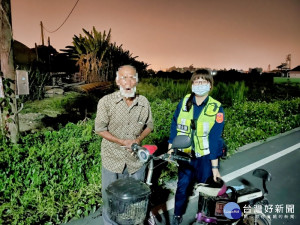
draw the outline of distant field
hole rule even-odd
[[[290,83],[288,82],[293,83],[300,83],[300,78],[294,78],[278,77],[274,77],[274,83]]]

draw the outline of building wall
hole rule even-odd
[[[289,73],[289,77],[292,78],[300,78],[300,71],[290,71]]]

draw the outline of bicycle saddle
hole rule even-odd
[[[255,199],[263,197],[263,194],[261,190],[257,188],[251,187],[247,187],[247,188],[240,190],[237,191],[237,203],[239,203]]]
[[[217,182],[214,182],[213,180],[207,183],[202,183],[196,184],[195,189],[200,195],[214,197],[221,196],[226,193],[227,187],[222,179],[218,178],[217,177]]]

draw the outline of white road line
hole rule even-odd
[[[224,176],[222,176],[222,179],[226,182],[230,181],[236,178],[245,174],[246,173],[268,163],[277,159],[283,156],[300,148],[300,143],[299,143],[281,151],[270,156],[260,160],[256,162],[242,168],[232,172]]]
[[[246,173],[268,163],[277,159],[300,148],[300,143],[299,143],[272,155],[258,161],[242,168],[232,172],[226,175],[222,176],[222,179],[226,182],[230,181],[236,178],[245,174]],[[174,208],[174,198],[169,200],[166,203],[166,209],[167,211]],[[190,199],[192,199],[198,196],[198,195],[194,196],[191,196]],[[163,210],[158,210],[159,213],[163,213]]]

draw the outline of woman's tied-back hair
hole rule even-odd
[[[197,69],[192,75],[190,81],[191,79],[191,83],[193,83],[193,81],[198,80],[200,78],[201,78],[208,81],[209,82],[211,86],[211,91],[213,87],[213,78],[210,71],[206,69]],[[196,94],[192,92],[192,93],[187,101],[186,106],[187,111],[191,111],[190,110],[192,106],[192,102],[193,98],[195,95]]]

